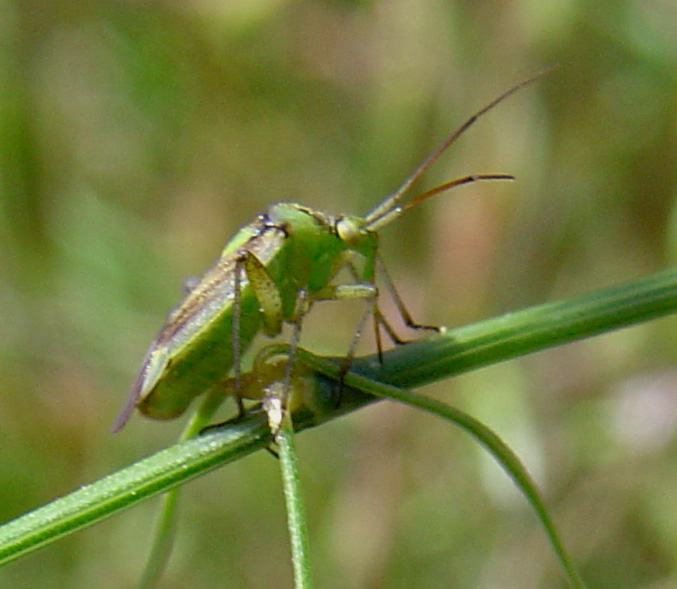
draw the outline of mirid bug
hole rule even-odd
[[[113,427],[116,432],[127,422],[136,406],[142,414],[154,419],[170,419],[180,416],[195,397],[223,381],[233,369],[236,391],[240,391],[241,356],[259,332],[272,337],[280,334],[284,322],[294,325],[291,348],[296,346],[303,318],[316,301],[365,298],[376,319],[393,336],[377,309],[375,277],[378,254],[378,231],[412,207],[435,195],[457,186],[482,180],[513,179],[507,174],[481,174],[462,177],[432,189],[402,205],[402,199],[412,186],[476,120],[512,94],[545,75],[546,70],[514,86],[473,115],[443,141],[414,171],[394,193],[386,198],[365,217],[326,214],[294,203],[276,203],[239,231],[224,249],[219,259],[200,279],[171,313],[148,351],[126,402]],[[356,277],[355,284],[333,284],[334,277],[346,265]],[[395,297],[405,323],[414,328],[433,329],[413,322],[396,295]],[[364,322],[357,329],[348,355],[350,359]],[[357,271],[350,260],[356,256],[363,259],[361,270]],[[241,393],[234,394],[242,411]]]

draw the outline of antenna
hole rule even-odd
[[[459,137],[481,117],[500,103],[516,92],[540,79],[551,72],[557,65],[551,65],[532,77],[517,84],[492,101],[470,117],[457,129],[453,132],[426,158],[421,163],[393,194],[389,196],[366,216],[366,228],[374,231],[387,224],[403,210],[400,201],[409,190],[428,170]],[[449,182],[418,197],[411,204],[406,206],[404,210],[434,195],[459,185],[487,179],[513,179],[507,175],[494,174],[490,175],[473,175]]]

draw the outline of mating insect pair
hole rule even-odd
[[[375,277],[378,260],[378,231],[408,210],[435,195],[457,186],[483,180],[511,180],[512,176],[504,174],[481,174],[462,177],[432,189],[402,205],[403,197],[458,137],[479,118],[513,93],[539,79],[550,70],[545,71],[511,88],[468,119],[422,162],[397,190],[363,218],[349,215],[334,216],[292,203],[277,203],[240,230],[226,246],[217,262],[207,271],[172,312],[148,351],[125,404],[114,425],[114,432],[123,427],[135,408],[148,417],[156,419],[170,419],[180,416],[195,397],[224,382],[230,371],[234,372],[234,395],[242,412],[243,381],[241,357],[259,332],[271,337],[279,335],[285,322],[293,326],[289,359],[283,381],[289,386],[294,350],[298,343],[303,318],[316,301],[364,298],[370,305],[355,333],[345,364],[346,371],[369,311],[374,319],[377,336],[381,324],[395,342],[397,338],[379,313]],[[388,279],[387,281],[404,321],[411,328],[435,329],[413,323]],[[346,266],[356,279],[354,284],[334,284],[335,275]],[[353,264],[354,256],[362,259],[360,271]],[[286,393],[281,393],[281,411],[286,407]]]

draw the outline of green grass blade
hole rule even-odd
[[[266,446],[270,435],[265,415],[255,414],[224,431],[217,431],[182,442],[147,458],[16,519],[0,527],[0,565],[9,562],[78,529],[82,529],[135,505],[141,501],[159,494]]]
[[[294,430],[290,419],[284,419],[277,439],[279,452],[279,456],[287,513],[288,527],[290,536],[295,585],[295,589],[311,589],[312,583],[311,565],[309,551],[309,541],[305,508],[303,500],[294,436]]]
[[[352,367],[369,378],[404,388],[412,388],[530,353],[543,350],[669,315],[677,311],[677,268],[619,285],[582,295],[517,311],[451,330],[390,351],[382,367],[375,366],[372,358],[361,360]]]

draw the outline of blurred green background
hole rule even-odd
[[[478,183],[427,203],[383,231],[382,252],[403,295],[419,320],[452,326],[598,288],[665,268],[677,260],[677,4],[669,0],[601,2],[590,0],[479,2],[221,0],[85,2],[7,0],[0,5],[0,246],[1,518],[4,522],[173,443],[182,423],[153,423],[138,416],[116,437],[108,432],[148,345],[180,295],[182,280],[206,270],[230,236],[271,202],[286,199],[331,212],[365,213],[390,192],[449,131],[502,91],[554,61],[561,67],[544,80],[513,97],[476,125],[427,176],[420,190],[465,173],[512,172],[516,183]],[[677,322],[666,319],[480,371],[425,389],[486,421],[516,449],[539,482],[569,548],[592,587],[677,587]],[[562,576],[535,516],[498,467],[462,432],[407,408],[383,403],[298,437],[318,588],[384,587],[563,587]],[[287,587],[292,585],[278,465],[264,452],[184,487],[178,544],[161,587]],[[131,587],[141,573],[157,504],[151,502],[0,569],[1,587]],[[344,353],[361,307],[345,303],[315,309],[302,343],[316,353]]]

